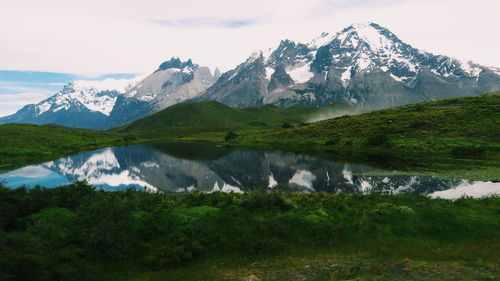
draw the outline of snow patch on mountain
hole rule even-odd
[[[308,63],[291,69],[287,69],[287,72],[292,79],[295,83],[304,83],[311,79],[314,75],[315,74],[311,72],[310,67],[310,62]]]
[[[265,68],[266,72],[266,79],[269,80],[270,80],[272,75],[273,75],[275,71],[274,69],[270,67],[267,67]]]
[[[352,24],[352,30],[358,34],[360,38],[366,42],[369,46],[371,50],[378,52],[385,52],[390,51],[393,42],[384,36],[381,35],[379,31],[374,28],[370,23],[362,23],[358,24]],[[356,38],[353,39],[357,40]]]
[[[392,78],[397,81],[401,82],[404,80],[400,77],[397,77],[397,76],[391,73],[390,75],[391,77]]]
[[[323,32],[320,36],[314,39],[308,44],[310,48],[314,49],[318,49],[320,47],[325,45],[329,43],[333,40],[333,36],[332,36],[327,32]]]
[[[38,115],[40,115],[49,110],[50,110],[51,106],[51,103],[42,101],[42,102],[37,105],[36,107],[36,111]]]
[[[347,70],[342,73],[341,78],[342,81],[345,82],[349,81],[351,77],[351,73],[352,69],[350,66],[348,69],[347,67]]]

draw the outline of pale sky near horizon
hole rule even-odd
[[[90,78],[112,73],[147,73],[154,70],[163,61],[177,55],[183,59],[191,58],[195,63],[227,71],[245,60],[253,51],[276,46],[282,38],[307,42],[320,35],[323,31],[335,33],[352,23],[363,22],[375,22],[395,33],[400,39],[414,47],[435,53],[474,61],[483,65],[500,67],[500,56],[498,52],[500,44],[498,13],[500,9],[500,0],[309,0],[305,1],[283,0],[185,0],[181,1],[161,0],[18,0],[14,1],[0,0],[0,70],[55,72]],[[24,104],[36,102],[50,94],[52,90],[37,86],[20,88],[16,91],[2,90],[2,84],[5,80],[0,71],[0,116],[12,113]]]

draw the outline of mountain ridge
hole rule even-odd
[[[496,91],[500,88],[500,77],[495,69],[441,55],[435,55],[415,48],[403,42],[392,32],[374,23],[352,25],[335,34],[324,33],[307,44],[283,39],[275,50],[254,52],[246,61],[228,72],[232,75],[222,75],[223,80],[219,80],[202,94],[198,100],[206,100],[215,99],[231,106],[244,107],[251,103],[254,106],[269,103],[273,103],[283,107],[294,105],[322,105],[334,102],[345,102],[368,109],[379,109],[408,103]],[[240,93],[251,93],[250,97]]]

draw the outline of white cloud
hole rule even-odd
[[[34,104],[39,102],[47,98],[49,94],[43,90],[41,90],[38,93],[36,90],[33,92],[24,92],[13,94],[0,94],[0,117],[9,115],[14,113],[20,109],[24,106],[28,104]]]
[[[24,105],[29,104],[36,103],[48,97],[47,96],[47,95],[41,93],[35,92],[24,92],[26,93],[10,94],[0,94],[0,103],[3,105],[11,104],[18,105]]]
[[[373,21],[392,30],[403,40],[419,48],[434,52],[473,60],[483,64],[500,66],[500,57],[497,52],[500,40],[497,34],[497,13],[500,9],[500,2],[493,0],[418,0],[311,0],[307,1],[263,0],[218,1],[190,0],[179,1],[151,0],[138,1],[128,0],[114,1],[92,0],[20,0],[0,2],[0,34],[2,41],[0,48],[0,69],[32,70],[77,73],[91,75],[115,72],[128,73],[144,73],[152,70],[164,60],[174,56],[193,59],[197,63],[227,70],[242,62],[254,49],[263,49],[275,45],[282,39],[287,38],[303,41],[308,41],[323,31],[335,32],[354,22]]]
[[[18,177],[35,178],[39,178],[46,177],[53,173],[52,171],[46,168],[45,167],[32,165],[33,166],[27,166],[10,172],[2,175],[3,178],[13,178]]]

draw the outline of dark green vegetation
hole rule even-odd
[[[458,157],[469,158],[488,158],[500,160],[500,93],[471,97],[450,99],[414,104],[352,116],[345,116],[296,127],[277,130],[243,133],[240,138],[242,143],[269,143],[287,146],[299,146],[315,144],[327,146],[331,148],[359,148],[369,150],[385,150],[405,152],[424,152],[436,154],[445,154]]]
[[[0,125],[0,170],[4,170],[14,168],[18,166],[34,163],[38,163],[42,161],[55,159],[84,150],[88,150],[106,146],[114,146],[124,144],[125,140],[122,136],[118,136],[105,132],[101,132],[84,129],[76,129],[53,125],[9,124],[5,125]]]
[[[292,124],[297,124],[304,123],[311,116],[317,116],[334,112],[355,112],[353,108],[345,104],[334,104],[324,107],[311,107],[297,106],[284,109],[273,105],[266,105],[261,107],[247,108],[233,108],[214,101],[193,103],[189,102],[175,105],[150,116],[135,121],[129,124],[111,130],[111,132],[130,135],[140,139],[149,138],[179,138],[192,136],[207,133],[220,132],[224,133],[228,131],[248,129],[263,129],[283,127]]]
[[[240,195],[223,193],[174,195],[153,194],[130,190],[121,192],[96,191],[84,183],[80,182],[73,185],[52,189],[0,189],[0,280],[242,280],[252,274],[267,280],[493,280],[498,277],[499,226],[500,198],[445,200],[432,199],[416,195],[371,195],[283,194],[258,191]]]

